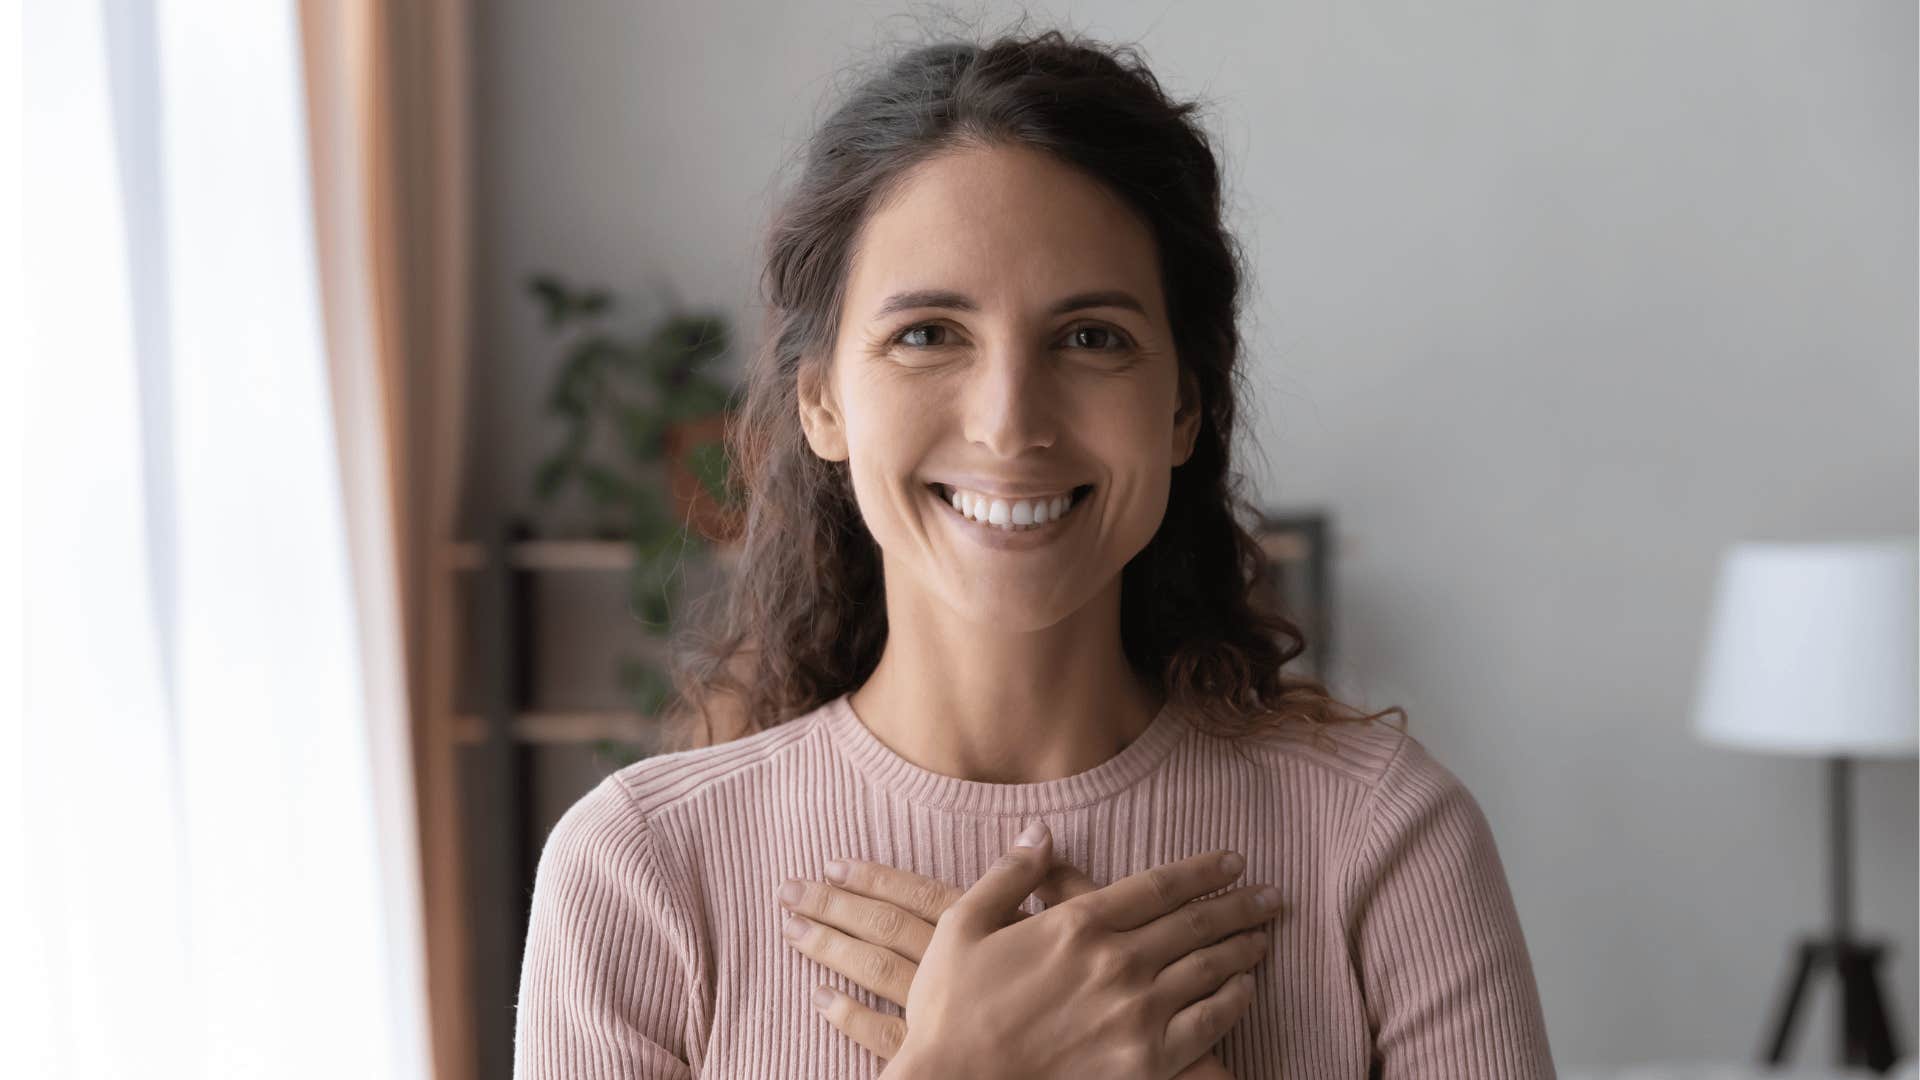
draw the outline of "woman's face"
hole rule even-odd
[[[1160,286],[1155,244],[1146,224],[1100,183],[1036,150],[997,146],[952,153],[920,165],[868,220],[854,251],[831,364],[803,366],[800,389],[803,427],[816,454],[848,462],[859,510],[884,554],[888,591],[917,588],[972,621],[1018,632],[1059,623],[1110,584],[1157,531],[1166,509],[1171,469],[1191,454],[1199,415],[1184,395]]]

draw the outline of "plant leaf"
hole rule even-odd
[[[662,494],[650,487],[635,486],[630,489],[629,512],[629,534],[642,540],[658,537],[676,530],[675,522],[666,512]]]
[[[542,306],[546,328],[551,330],[558,327],[564,320],[569,301],[569,295],[562,280],[556,275],[549,273],[537,273],[529,277],[526,284],[529,292]]]
[[[629,580],[629,596],[631,609],[649,631],[663,637],[669,628],[671,620],[674,569],[671,564],[657,555],[642,555],[637,559],[634,571]]]
[[[728,325],[724,317],[711,313],[691,313],[671,317],[655,331],[655,341],[662,354],[664,366],[679,379],[725,353],[729,345]]]
[[[538,470],[535,481],[535,492],[541,502],[550,502],[565,483],[577,463],[577,456],[569,452],[562,451],[542,462]]]
[[[666,427],[666,419],[655,412],[630,407],[622,411],[619,422],[621,431],[628,450],[636,459],[647,462],[658,461],[663,456],[663,437]]]
[[[687,466],[710,495],[723,506],[731,505],[732,494],[727,485],[729,470],[725,445],[719,442],[708,441],[696,445],[689,450],[686,459]]]
[[[630,481],[607,467],[596,463],[583,463],[578,470],[582,482],[596,503],[602,505],[631,501],[636,490]]]
[[[620,683],[636,709],[646,715],[656,715],[672,692],[671,679],[658,668],[631,658],[625,658],[621,664]]]

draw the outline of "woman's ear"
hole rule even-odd
[[[1202,415],[1199,386],[1189,370],[1183,365],[1180,369],[1179,381],[1180,385],[1179,404],[1174,417],[1173,440],[1172,446],[1174,466],[1182,465],[1189,459],[1195,446]]]
[[[804,435],[816,455],[827,461],[843,461],[849,457],[844,424],[832,391],[829,362],[809,357],[800,361],[797,373],[798,408]]]

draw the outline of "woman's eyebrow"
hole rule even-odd
[[[974,300],[960,293],[949,290],[926,289],[901,292],[888,297],[873,315],[877,319],[897,312],[927,308],[938,308],[976,312],[980,307]],[[1131,294],[1122,290],[1103,290],[1075,294],[1061,299],[1048,310],[1048,315],[1059,315],[1078,310],[1101,307],[1115,307],[1133,311],[1143,316],[1147,314],[1143,304]]]

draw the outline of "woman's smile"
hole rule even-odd
[[[1093,492],[1093,484],[1082,485],[1051,497],[1021,498],[996,497],[941,483],[923,485],[929,497],[939,504],[939,516],[951,522],[962,533],[995,550],[1028,550],[1042,546],[1065,534],[1082,514],[1078,512]]]

